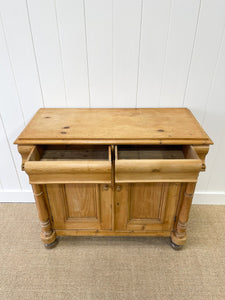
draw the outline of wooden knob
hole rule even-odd
[[[108,185],[104,185],[103,188],[104,191],[107,191],[109,187]]]
[[[121,191],[121,186],[119,185],[117,185],[116,190],[117,191],[119,191],[117,192]]]

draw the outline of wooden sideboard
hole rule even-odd
[[[19,136],[15,142],[22,157],[22,168],[28,175],[33,191],[41,226],[41,238],[45,246],[49,248],[56,244],[56,236],[170,236],[172,248],[180,249],[186,240],[186,229],[191,205],[196,183],[200,171],[205,171],[205,157],[212,142],[188,109],[184,108],[111,109],[53,109],[40,109]]]

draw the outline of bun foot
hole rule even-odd
[[[45,248],[47,249],[51,249],[55,247],[58,243],[58,239],[56,237],[55,241],[49,244],[44,244]]]
[[[173,242],[171,238],[170,239],[170,243],[171,247],[175,250],[181,250],[183,246],[184,245],[178,245]]]

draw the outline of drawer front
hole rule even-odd
[[[24,164],[24,168],[29,177],[31,184],[62,183],[111,183],[111,147],[107,146],[103,146],[71,147],[66,146],[60,147],[56,147],[52,146],[48,147],[40,147],[34,146],[31,151],[26,162]]]
[[[119,183],[134,182],[193,182],[197,181],[198,175],[202,167],[202,163],[192,146],[117,146],[115,148],[115,182]]]

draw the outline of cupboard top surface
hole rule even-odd
[[[45,144],[86,143],[117,144],[128,143],[179,144],[212,144],[211,140],[194,117],[190,110],[186,108],[159,108],[115,109],[86,109],[64,108],[40,108],[15,142],[17,144]]]

